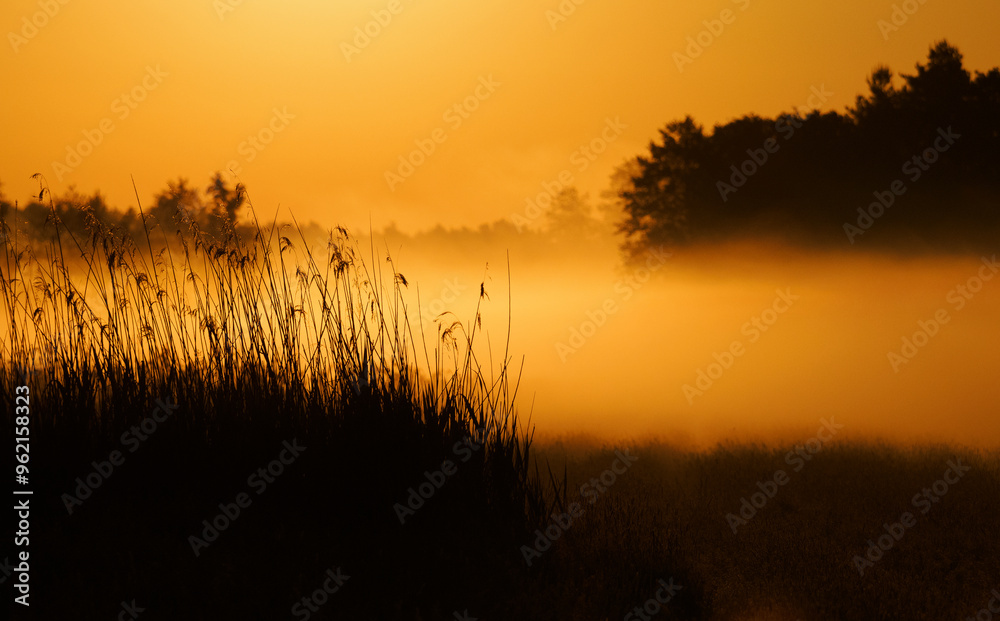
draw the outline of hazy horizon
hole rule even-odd
[[[387,3],[376,0],[333,6],[301,1],[289,3],[185,1],[146,11],[121,0],[97,7],[61,2],[50,18],[31,0],[19,0],[0,7],[0,23],[8,24],[7,58],[0,71],[5,83],[26,85],[20,96],[7,98],[0,125],[13,148],[0,151],[0,181],[8,197],[24,202],[37,190],[28,176],[42,172],[57,195],[74,186],[86,195],[100,189],[114,206],[135,206],[131,175],[144,202],[168,180],[183,176],[199,186],[213,173],[235,166],[262,212],[291,208],[300,219],[355,229],[381,228],[393,222],[409,233],[439,225],[473,226],[511,216],[567,170],[575,187],[596,197],[617,165],[643,152],[667,120],[690,114],[709,128],[749,113],[771,116],[796,110],[844,111],[865,88],[865,78],[880,62],[909,73],[931,42],[946,38],[960,47],[971,71],[995,66],[996,43],[990,25],[1000,17],[996,4],[949,6],[926,2],[900,26],[889,29],[894,7],[853,0],[849,5],[805,6],[792,2],[764,4],[746,0],[677,5],[635,0],[622,4],[584,3],[560,20],[557,3],[493,2],[455,9],[442,3],[404,3],[357,54],[346,47]],[[445,137],[403,183],[388,183],[385,173],[440,129]],[[695,57],[690,42],[728,10],[732,21]],[[71,157],[88,131],[97,143],[77,161]],[[584,154],[581,150],[593,141],[603,152]],[[622,129],[605,132],[609,120]],[[103,19],[110,9],[119,19]]]
[[[842,439],[884,439],[893,442],[948,442],[994,448],[1000,440],[1000,422],[991,414],[1000,392],[988,378],[1000,362],[1000,354],[981,339],[1000,309],[1000,281],[985,281],[979,291],[963,295],[956,290],[978,276],[982,256],[896,257],[881,253],[807,252],[793,248],[756,248],[747,242],[671,250],[666,262],[643,283],[643,272],[614,262],[613,247],[584,256],[525,262],[510,252],[511,354],[517,367],[525,356],[519,403],[522,412],[533,408],[533,421],[540,437],[591,433],[606,441],[653,436],[671,442],[704,446],[725,440],[783,442],[808,439],[824,417],[845,423]],[[473,319],[485,262],[490,266],[482,315],[496,355],[506,336],[508,296],[504,248],[481,249],[465,265],[424,263],[403,245],[396,266],[420,290],[425,327],[436,310],[447,310],[466,325]],[[684,393],[684,384],[698,389],[698,376],[738,340],[745,350],[702,395]],[[903,356],[904,338],[911,338],[943,308],[949,320],[905,363],[889,358],[890,351]],[[800,297],[783,313],[753,321],[773,305],[780,292]],[[599,327],[608,300],[613,310]]]
[[[787,241],[751,239],[650,249],[647,262],[624,263],[617,236],[606,227],[583,239],[543,229],[519,234],[510,229],[454,229],[412,236],[396,230],[352,234],[361,254],[391,278],[385,252],[408,283],[402,290],[416,340],[416,363],[426,370],[422,352],[436,348],[438,330],[458,321],[468,330],[479,306],[482,320],[477,351],[487,369],[499,367],[507,337],[509,304],[511,368],[522,369],[517,405],[527,430],[528,415],[539,440],[588,436],[601,443],[659,440],[692,448],[708,448],[719,442],[795,443],[811,436],[824,418],[844,425],[837,439],[905,443],[950,443],[990,449],[1000,444],[1000,423],[991,412],[1000,395],[989,374],[1000,365],[1000,352],[984,341],[1000,308],[1000,279],[992,280],[993,253],[898,253],[889,248],[810,248]],[[326,236],[308,227],[309,247],[316,257],[326,254]],[[905,345],[920,331],[934,332],[923,346]],[[294,250],[300,262],[305,248],[293,233]],[[943,309],[947,323],[934,319]]]

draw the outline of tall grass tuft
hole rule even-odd
[[[330,456],[311,455],[310,485],[315,486],[317,468],[331,475],[377,451],[379,459],[336,490],[343,511],[328,524],[363,528],[367,515],[345,516],[352,510],[375,510],[384,519],[426,467],[441,463],[455,443],[472,436],[483,445],[439,505],[480,517],[513,543],[542,521],[549,507],[537,479],[528,472],[532,433],[521,425],[516,408],[517,384],[506,344],[500,368],[487,374],[476,350],[481,330],[480,306],[473,321],[439,324],[435,335],[414,334],[405,300],[410,284],[391,259],[370,247],[365,252],[342,226],[330,231],[324,253],[312,250],[299,225],[262,224],[248,199],[252,235],[224,220],[215,231],[205,231],[179,207],[172,222],[157,222],[140,207],[143,235],[136,239],[120,226],[99,220],[87,206],[82,206],[86,237],[63,226],[49,196],[48,237],[41,246],[29,244],[19,227],[16,210],[0,223],[4,241],[0,267],[5,333],[1,339],[3,395],[24,382],[32,387],[34,433],[61,455],[79,455],[79,464],[103,447],[113,447],[118,435],[147,415],[155,398],[167,395],[182,407],[161,433],[179,452],[223,453],[240,464],[282,438],[301,437]],[[72,480],[72,458],[64,457],[68,465],[54,479]]]

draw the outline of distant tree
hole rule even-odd
[[[623,192],[625,218],[619,229],[625,236],[625,245],[631,251],[663,243],[675,243],[685,241],[688,235],[688,223],[693,202],[689,193],[690,180],[699,167],[706,149],[706,138],[702,128],[689,116],[683,120],[670,123],[660,134],[662,144],[650,143],[650,156],[637,158],[638,174],[632,178],[632,188]]]
[[[616,179],[623,217],[619,228],[625,253],[635,256],[654,244],[682,244],[735,235],[782,235],[815,243],[844,243],[842,224],[869,217],[858,214],[880,195],[895,181],[906,182],[905,196],[893,197],[907,208],[892,211],[894,227],[883,226],[866,239],[890,239],[895,226],[900,238],[917,239],[933,245],[940,239],[983,240],[1000,231],[1000,208],[1000,72],[996,69],[971,77],[962,64],[962,54],[945,40],[930,47],[927,61],[896,85],[891,68],[877,64],[867,80],[868,93],[858,96],[847,114],[814,111],[807,116],[786,113],[770,119],[751,114],[713,128],[709,135],[689,116],[660,130],[660,142],[650,142],[649,154],[637,157],[628,184]]]
[[[202,229],[208,229],[207,208],[195,188],[190,187],[187,180],[182,177],[177,180],[168,182],[168,187],[154,197],[155,204],[149,212],[153,222],[167,231],[177,230],[192,224]]]
[[[587,195],[580,193],[577,188],[571,186],[559,191],[546,213],[546,229],[557,241],[567,240],[575,242],[586,239],[593,239],[597,237],[605,230],[605,226],[598,218],[596,212],[590,203]]]
[[[893,84],[893,71],[885,65],[877,65],[867,80],[869,91],[868,97],[858,94],[854,108],[849,110],[851,114],[859,124],[871,124],[876,125],[886,122],[899,103],[898,96]]]
[[[633,177],[638,177],[641,172],[641,166],[637,158],[630,158],[615,167],[611,175],[608,187],[599,194],[601,199],[597,206],[597,214],[602,221],[614,223],[619,228],[625,217],[626,203],[625,195],[634,191],[635,187],[633,181]]]
[[[243,205],[245,197],[242,185],[237,184],[233,189],[228,186],[220,172],[216,172],[207,189],[208,195],[214,201],[213,214],[230,222],[236,222],[239,208]]]
[[[117,228],[121,234],[128,232],[135,239],[145,239],[145,234],[137,206],[123,211],[110,207],[103,196],[95,191],[91,196],[83,195],[72,186],[62,195],[52,196],[39,176],[39,192],[28,204],[17,206],[16,223],[14,215],[15,206],[0,195],[0,219],[32,239],[49,239],[57,232],[53,224],[58,223],[61,232],[72,233],[81,243],[95,233]],[[145,226],[152,228],[160,227],[168,237],[177,230],[187,232],[191,226],[207,237],[206,241],[213,238],[220,240],[233,232],[245,239],[253,234],[248,226],[240,227],[236,221],[245,199],[242,186],[231,187],[216,173],[207,187],[205,197],[183,177],[167,183],[167,187],[156,194],[151,205],[141,204],[146,219]],[[162,241],[157,235],[156,243]]]

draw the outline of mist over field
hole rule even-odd
[[[1000,359],[1000,352],[981,336],[992,332],[1000,306],[1000,279],[994,279],[993,254],[910,256],[884,252],[812,251],[750,241],[667,250],[664,262],[651,253],[652,268],[625,266],[613,245],[596,242],[577,252],[539,240],[519,246],[471,244],[443,262],[421,253],[419,244],[389,237],[384,241],[399,252],[397,267],[419,289],[425,332],[431,334],[435,316],[447,310],[466,325],[474,316],[487,262],[485,288],[491,299],[483,302],[482,319],[496,352],[503,347],[507,317],[507,250],[510,256],[511,352],[525,356],[520,398],[522,406],[533,404],[533,420],[541,437],[583,433],[608,441],[654,436],[692,446],[706,446],[722,440],[781,442],[812,436],[821,418],[834,416],[845,425],[842,438],[883,438],[894,443],[942,442],[994,447],[1000,438],[1000,421],[992,414],[1000,389],[991,379]],[[735,342],[737,353],[719,378],[712,363],[726,362]],[[795,299],[786,304],[780,292]]]
[[[840,439],[882,439],[897,444],[944,442],[989,448],[1000,442],[1000,421],[991,413],[1000,389],[991,379],[1000,357],[988,338],[1000,307],[996,254],[982,250],[914,251],[911,245],[860,247],[847,242],[812,249],[777,235],[649,248],[631,257],[623,253],[612,225],[613,209],[604,204],[604,220],[574,212],[587,198],[573,195],[525,227],[515,218],[471,229],[435,228],[422,233],[350,231],[360,257],[383,270],[382,280],[397,271],[407,283],[400,287],[413,335],[414,362],[425,374],[435,347],[451,342],[441,334],[458,321],[467,333],[480,311],[479,329],[489,338],[477,343],[477,356],[499,368],[506,347],[512,367],[521,371],[517,403],[542,439],[579,436],[615,443],[656,438],[690,448],[708,448],[722,441],[752,441],[773,445],[809,437],[824,416],[844,424]],[[293,226],[276,229],[291,239],[288,274],[306,263],[306,250],[318,257],[327,253],[331,231],[307,222],[301,240]],[[28,223],[21,232],[42,231],[44,225]],[[877,225],[892,227],[892,213]],[[49,251],[36,242],[39,255]]]

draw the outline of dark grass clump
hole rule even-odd
[[[517,391],[506,349],[497,373],[486,373],[475,352],[482,319],[439,325],[432,353],[412,332],[403,294],[410,285],[387,256],[384,264],[373,248],[367,263],[345,229],[330,232],[325,256],[315,256],[298,226],[261,226],[250,203],[254,233],[249,239],[228,223],[209,234],[178,211],[174,222],[155,222],[142,212],[143,234],[139,239],[82,208],[89,236],[83,240],[64,227],[53,209],[48,242],[39,249],[20,243],[17,219],[2,224],[5,243],[0,263],[4,317],[2,395],[23,384],[31,389],[32,482],[38,534],[33,575],[40,610],[82,618],[112,618],[125,600],[146,608],[145,618],[287,618],[296,603],[322,586],[326,570],[339,568],[351,578],[310,618],[448,619],[456,609],[484,615],[507,608],[526,577],[518,546],[546,515],[546,499],[528,469],[531,434],[520,425],[514,403]],[[208,545],[193,551],[192,540],[242,492],[253,501]],[[404,511],[408,496],[448,459],[456,469],[417,510]],[[117,450],[125,460],[87,494],[76,488]],[[273,465],[287,446],[305,446],[288,464]],[[272,464],[271,482],[251,475]],[[169,416],[154,411],[161,403],[178,405]]]

